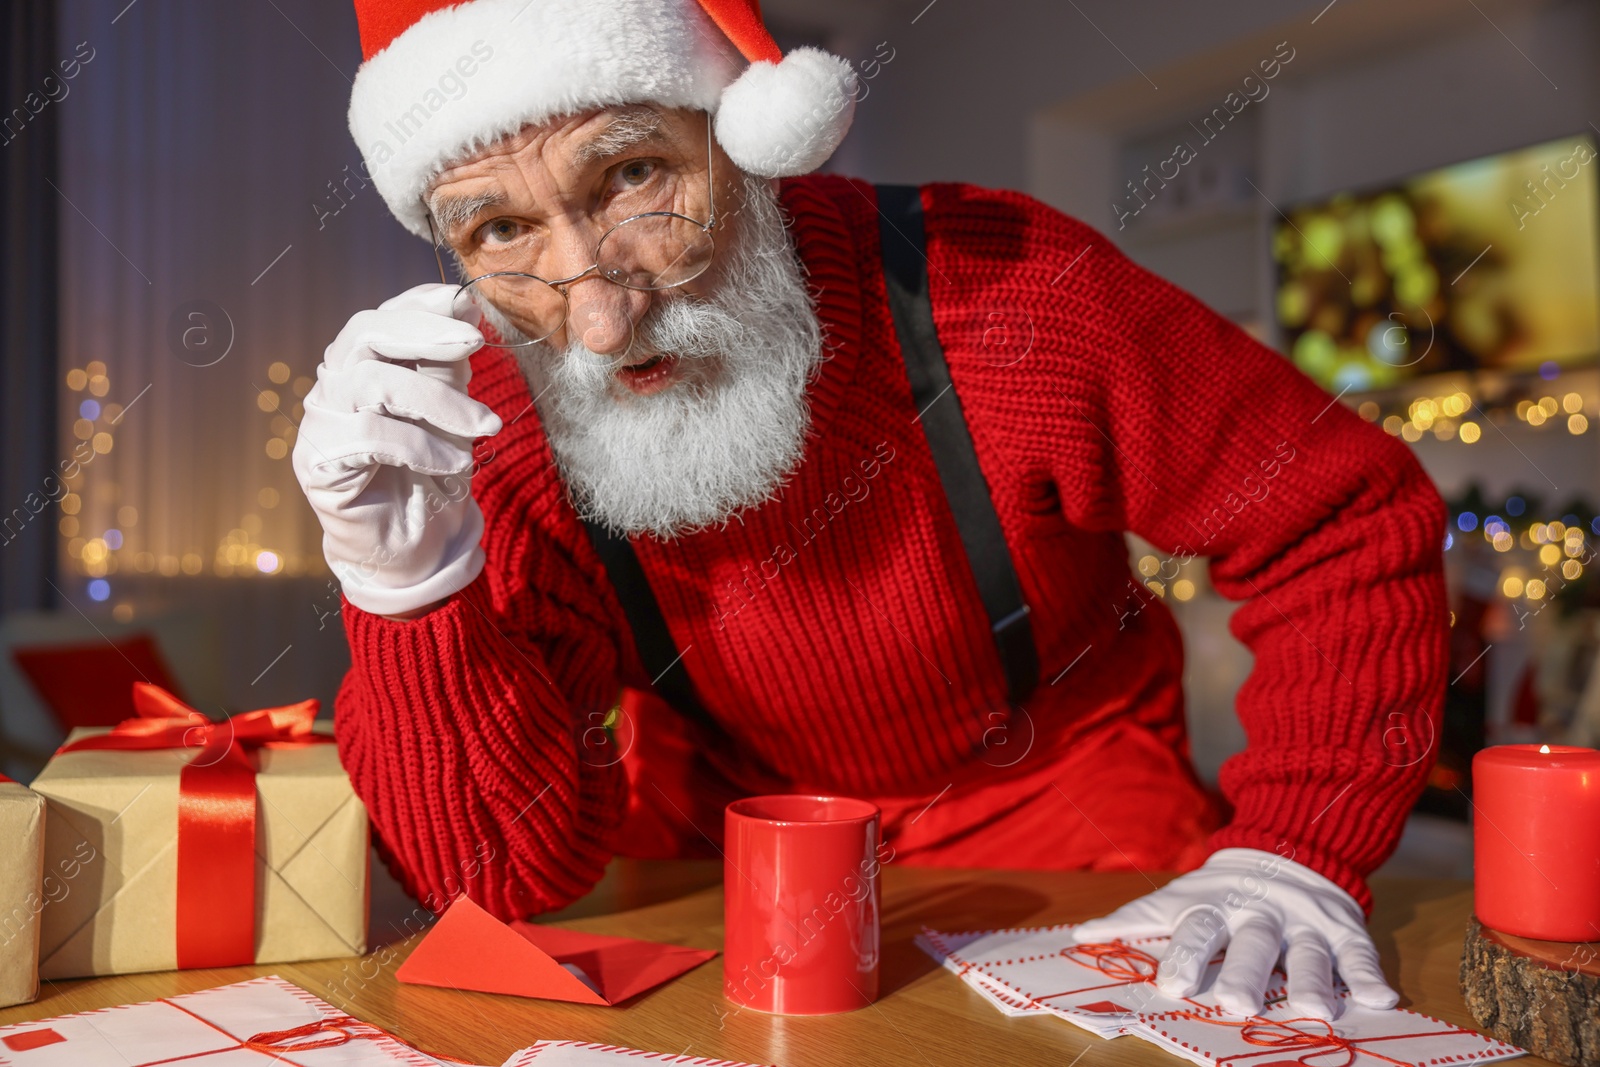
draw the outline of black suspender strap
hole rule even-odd
[[[888,296],[915,403],[982,600],[1007,679],[1009,699],[1015,704],[1024,701],[1036,684],[1039,670],[1029,616],[1004,537],[974,450],[933,321],[928,289],[920,192],[916,186],[878,185],[882,255]],[[586,519],[585,526],[623,608],[643,664],[659,694],[679,713],[714,731],[716,725],[697,698],[685,666],[629,539]]]
[[[1039,668],[1029,615],[994,506],[979,464],[934,324],[929,294],[923,213],[918,186],[877,185],[881,250],[889,301],[916,408],[966,552],[1007,678],[1009,700],[1023,702],[1036,685]]]
[[[658,693],[678,712],[706,727],[715,729],[714,722],[697,699],[684,664],[634,550],[626,537],[613,533],[600,524],[585,520],[585,526],[622,606],[642,662]]]

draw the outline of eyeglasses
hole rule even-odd
[[[462,311],[462,300],[494,309],[518,329],[526,340],[501,342],[497,347],[520,348],[543,342],[562,328],[570,312],[568,287],[592,273],[627,289],[657,291],[679,287],[702,275],[709,266],[716,248],[711,232],[716,222],[712,170],[711,115],[707,111],[707,171],[708,219],[703,222],[671,211],[653,210],[632,214],[609,227],[597,242],[593,265],[565,279],[549,280],[524,271],[494,270],[469,279],[457,290],[456,309]],[[449,283],[428,204],[423,202],[442,282]]]

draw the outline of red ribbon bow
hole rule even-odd
[[[58,751],[196,749],[196,754],[182,769],[179,780],[176,949],[178,968],[222,967],[254,963],[255,899],[256,764],[249,752],[262,746],[293,747],[333,741],[311,730],[320,703],[316,699],[243,713],[214,722],[160,687],[145,682],[133,682],[133,701],[138,717],[118,723],[110,732],[64,744]]]

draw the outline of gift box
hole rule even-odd
[[[0,863],[0,1007],[26,1002],[35,998],[38,986],[39,915],[43,907],[44,801],[38,794],[0,774],[0,855],[5,861]]]
[[[33,783],[45,801],[45,869],[92,851],[94,856],[60,899],[48,902],[41,915],[39,975],[53,978],[275,962],[365,954],[367,928],[369,831],[365,809],[351,789],[330,736],[314,729],[317,701],[253,711],[214,723],[158,687],[136,682],[133,697],[139,716],[110,729],[76,729]]]

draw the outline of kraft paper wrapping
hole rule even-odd
[[[44,801],[38,794],[14,782],[0,780],[0,1007],[32,1001],[38,992],[39,917],[44,905],[42,871],[44,856]]]
[[[92,850],[98,858],[83,866],[67,895],[46,905],[42,915],[39,976],[48,979],[175,969],[179,774],[195,749],[145,751],[84,750],[56,755],[33,783],[47,805],[45,841],[47,867]],[[369,829],[365,809],[353,792],[332,743],[311,746],[255,749],[257,802],[255,963],[270,963],[365,954],[367,938]],[[68,741],[105,731],[80,729]]]

